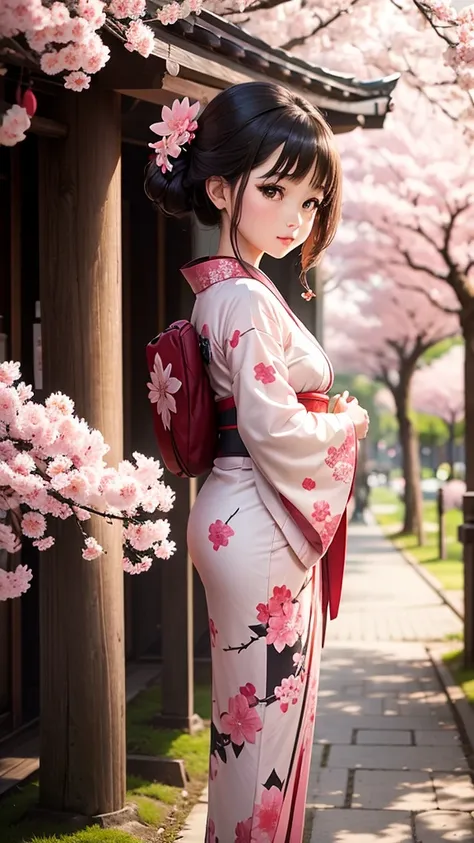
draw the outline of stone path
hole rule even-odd
[[[384,537],[377,526],[353,526],[350,533],[348,565],[340,617],[330,624],[324,653],[309,794],[306,843],[456,843],[474,841],[474,788],[450,707],[427,655],[424,642],[442,641],[447,635],[460,632],[461,622]]]

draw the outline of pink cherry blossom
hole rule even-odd
[[[164,106],[161,115],[162,121],[151,125],[150,128],[153,132],[161,136],[170,136],[168,135],[182,136],[187,135],[186,141],[190,139],[198,124],[195,119],[200,109],[200,103],[196,102],[191,106],[188,97],[184,97],[183,100],[175,99],[171,107]]]
[[[248,700],[244,695],[239,693],[235,697],[229,698],[229,711],[221,715],[221,727],[224,734],[230,735],[231,741],[238,746],[246,742],[255,744],[256,734],[264,727],[256,708],[250,708]]]
[[[283,713],[287,712],[290,705],[294,705],[298,702],[302,688],[302,674],[297,678],[293,675],[283,678],[280,686],[275,686],[274,693],[276,697],[280,702],[280,708]]]
[[[315,482],[312,478],[307,477],[303,480],[302,485],[302,487],[306,490],[311,491],[316,487],[316,483]]]
[[[8,553],[13,554],[19,551],[21,546],[21,543],[10,526],[0,522],[0,549],[5,549]]]
[[[6,146],[13,146],[17,143],[25,139],[25,133],[31,125],[31,121],[25,108],[16,104],[8,109],[3,116],[2,122],[0,126],[0,144]]]
[[[71,73],[66,76],[65,79],[64,88],[79,92],[88,89],[90,86],[90,77],[82,71],[77,70]]]
[[[133,563],[130,559],[126,558],[123,559],[123,567],[124,571],[132,575],[137,575],[146,572],[150,569],[152,565],[152,561],[151,557],[147,556],[142,556],[139,562]]]
[[[331,542],[335,534],[341,518],[341,515],[336,515],[331,518],[327,520],[323,523],[322,528],[318,525],[318,531],[320,535],[323,546],[323,551],[325,551]]]
[[[261,381],[264,384],[269,384],[275,382],[275,377],[276,371],[272,365],[264,366],[266,365],[262,362],[254,366],[255,378],[257,381]]]
[[[108,12],[116,18],[121,19],[129,18],[131,19],[141,17],[145,14],[146,8],[146,0],[112,0],[108,7]]]
[[[252,826],[253,820],[251,816],[245,821],[240,822],[236,825],[235,832],[235,839],[234,843],[252,843],[251,834],[252,836]]]
[[[0,383],[2,383],[9,387],[13,385],[15,381],[19,380],[20,374],[20,363],[13,361],[5,362],[0,364]]]
[[[151,380],[147,385],[150,389],[149,396],[149,400],[157,405],[157,412],[160,417],[165,429],[170,429],[171,418],[170,413],[177,413],[176,401],[173,396],[182,387],[182,382],[176,378],[171,376],[172,363],[168,363],[165,369],[163,369],[163,364],[158,351],[155,356],[153,370],[150,374]]]
[[[248,699],[249,706],[253,706],[257,704],[256,687],[251,683],[249,682],[239,688],[240,693]]]
[[[259,603],[256,607],[257,613],[257,618],[260,623],[267,624],[270,617],[270,613],[269,609],[268,604]]]
[[[46,520],[43,515],[32,511],[24,514],[21,523],[21,529],[23,534],[31,538],[38,539],[42,537],[46,530]]]
[[[175,0],[172,2],[168,3],[159,11],[157,16],[160,22],[164,25],[171,25],[175,23],[182,17],[180,4]]]
[[[97,541],[93,537],[89,537],[85,539],[86,550],[85,548],[82,552],[82,557],[86,560],[93,560],[97,558],[103,554],[103,549]]]
[[[154,545],[153,549],[156,557],[167,560],[176,552],[176,543],[173,541],[169,541],[165,539],[161,543],[160,545]]]
[[[157,166],[161,168],[162,172],[171,171],[174,165],[169,161],[169,157],[176,158],[181,154],[181,143],[185,143],[181,136],[171,135],[169,137],[165,137],[156,142],[147,144],[149,147],[155,150],[156,155],[155,162]]]
[[[33,545],[38,548],[39,551],[45,551],[49,549],[54,545],[55,541],[54,537],[48,536],[50,537],[45,537],[41,539],[33,541]]]
[[[32,571],[23,565],[19,565],[14,571],[6,571],[0,568],[0,602],[9,599],[13,599],[18,597],[25,593],[30,588],[30,584],[32,577]]]
[[[285,646],[294,646],[302,632],[302,620],[300,607],[298,603],[288,601],[281,606],[281,614],[270,617],[266,639],[269,646],[273,645],[278,652],[282,652]]]
[[[331,515],[330,504],[326,501],[319,501],[315,503],[314,502],[313,507],[312,518],[317,522],[322,522],[326,520]]]
[[[9,463],[9,464],[13,471],[24,476],[28,476],[32,472],[34,471],[36,466],[34,461],[30,455],[25,453],[18,453]]]
[[[333,479],[338,482],[351,483],[353,476],[354,468],[353,464],[342,462],[336,466],[333,472]]]
[[[229,543],[229,538],[236,534],[229,524],[226,524],[219,519],[209,526],[209,541],[213,543],[213,548],[216,552],[221,547],[227,547]]]
[[[130,51],[136,51],[144,57],[148,57],[152,52],[154,44],[154,34],[152,29],[144,24],[141,20],[134,20],[129,25],[125,33],[127,40],[124,46]]]
[[[267,836],[268,841],[272,841],[276,830],[283,800],[283,794],[276,786],[272,786],[269,790],[263,789],[261,796],[261,802],[255,805],[254,812],[256,823],[256,830]],[[259,842],[264,840],[260,835]]]
[[[273,588],[273,592],[268,604],[269,612],[271,616],[281,615],[283,605],[292,600],[292,592],[284,585],[280,587],[276,586]]]

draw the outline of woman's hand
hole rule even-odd
[[[355,427],[356,435],[359,440],[364,439],[367,435],[369,427],[369,416],[366,410],[361,407],[358,401],[354,396],[350,396],[347,390],[340,394],[336,395],[331,398],[329,404],[329,412],[339,413],[346,412],[350,415]]]

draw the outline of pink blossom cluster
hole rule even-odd
[[[194,139],[198,125],[196,118],[200,108],[200,104],[198,100],[191,106],[188,97],[184,97],[182,101],[175,99],[171,107],[166,106],[162,107],[161,121],[151,125],[150,130],[163,138],[159,141],[149,143],[149,147],[155,150],[156,156],[155,161],[164,173],[172,170],[173,166],[169,160],[170,157],[177,158],[181,152],[181,148],[184,144],[189,143]],[[158,375],[158,380],[163,380],[164,375],[162,370],[161,361],[158,361],[161,372],[156,370],[157,363],[155,359],[155,372],[151,374],[152,382]],[[154,383],[148,385],[153,388]]]
[[[52,3],[47,0],[2,0],[0,7],[0,36],[13,37],[23,35],[32,51],[37,54],[42,72],[49,75],[63,74],[64,84],[67,89],[79,92],[89,88],[92,75],[102,69],[109,59],[110,52],[98,32],[109,19],[120,26],[124,34],[126,50],[139,52],[143,57],[148,57],[152,51],[154,42],[154,31],[140,19],[146,15],[146,0],[56,0]],[[202,0],[173,1],[165,4],[154,19],[164,24],[171,24],[182,18],[201,13]],[[15,111],[0,128],[0,144],[11,145],[23,139],[23,133],[30,125]],[[13,120],[20,121],[24,123],[17,122],[12,133]]]
[[[284,585],[280,587],[275,586],[272,595],[267,604],[259,603],[256,608],[258,621],[267,626],[267,633],[266,637],[267,645],[273,645],[278,652],[282,652],[286,646],[293,647],[302,634],[304,625],[300,605],[297,600],[292,599],[291,591]]]
[[[0,548],[15,554],[21,547],[21,536],[27,536],[40,551],[48,550],[54,543],[54,538],[48,534],[48,518],[75,519],[84,537],[83,559],[93,560],[102,555],[103,549],[93,536],[88,535],[82,525],[93,514],[102,515],[108,522],[118,518],[123,523],[123,567],[127,572],[136,574],[149,570],[153,558],[168,559],[175,551],[175,543],[169,540],[170,525],[166,519],[151,520],[148,516],[159,511],[168,513],[174,502],[174,492],[160,480],[163,471],[158,462],[137,452],[133,453],[133,461],[123,460],[116,469],[108,466],[104,459],[109,448],[99,430],[89,428],[88,424],[74,414],[74,403],[69,397],[59,392],[51,394],[42,406],[32,400],[32,387],[20,381],[20,364],[12,361],[0,364],[0,508],[8,522],[0,521]],[[21,571],[16,579],[0,570],[0,600],[17,596],[28,587],[29,579]]]
[[[15,104],[8,109],[3,115],[3,119],[0,128],[0,145],[9,146],[13,146],[17,143],[25,139],[25,133],[30,127],[31,121],[25,108]]]
[[[474,5],[469,5],[458,11],[446,0],[430,0],[424,5],[433,17],[436,26],[436,20],[451,26],[455,40],[445,53],[445,63],[456,71],[460,86],[466,90],[474,89],[474,71],[470,65],[474,65]],[[442,33],[452,35],[449,29],[444,28]]]

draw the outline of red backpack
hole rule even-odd
[[[199,336],[191,323],[184,319],[172,324],[147,345],[146,352],[150,376],[149,389],[149,398],[153,406],[154,430],[163,462],[168,470],[178,476],[194,477],[211,470],[217,447],[217,418],[214,394],[211,388],[206,366],[209,361],[210,348],[208,339]]]

